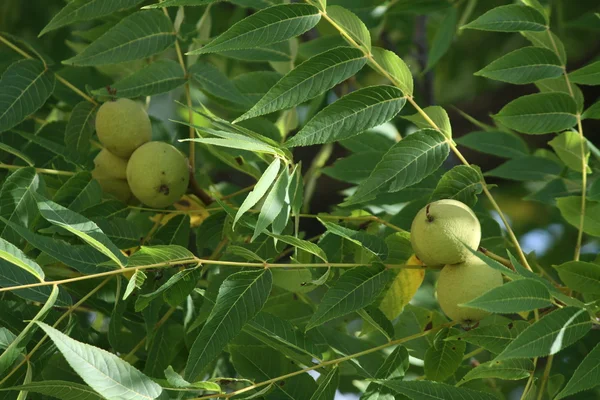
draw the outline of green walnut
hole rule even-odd
[[[189,181],[189,170],[187,161],[180,151],[166,143],[156,141],[147,143],[139,147],[132,155],[127,164],[127,181],[135,197],[148,206],[155,208],[161,208],[166,207],[178,201],[187,189]]]
[[[97,180],[101,187],[103,192],[111,195],[124,203],[129,203],[133,197],[132,192],[126,180],[123,179],[105,178],[100,175],[94,170],[92,173],[92,177]]]
[[[141,105],[129,99],[123,98],[118,100],[104,103],[99,109],[96,118],[95,126],[98,137],[103,146],[112,153],[123,158],[127,158],[141,145],[151,140],[152,130],[150,120],[146,112]]]
[[[472,249],[477,249],[481,239],[481,229],[480,224],[476,216],[468,206],[461,202],[454,200],[445,199],[430,203],[418,212],[412,223],[411,230],[411,243],[414,251],[418,258],[428,267],[440,267],[447,264],[455,264],[465,261],[471,253],[464,245],[468,246]]]
[[[102,179],[117,179],[126,180],[126,174],[127,160],[113,154],[106,149],[102,149],[94,159],[94,172],[97,178]]]
[[[458,321],[466,325],[471,326],[491,313],[480,309],[460,306],[480,296],[490,290],[503,284],[502,274],[498,271],[490,267],[475,256],[471,255],[464,262],[457,264],[444,266],[440,273],[437,283],[437,297],[440,307],[448,317],[454,321]]]

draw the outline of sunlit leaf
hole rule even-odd
[[[464,26],[463,29],[473,29],[491,31],[509,32],[528,31],[546,31],[546,22],[543,16],[536,10],[527,6],[515,4],[502,6],[496,7],[488,11],[473,21]]]
[[[496,60],[479,71],[474,75],[482,76],[487,78],[515,84],[525,84],[534,82],[539,80],[561,76],[563,72],[562,65],[560,61],[554,52],[543,48],[535,47],[525,47],[514,51]]]
[[[255,48],[283,41],[301,34],[315,26],[321,18],[317,8],[311,5],[303,4],[285,4],[271,7],[261,10],[240,21],[206,45],[187,54],[202,54],[241,49]]]
[[[336,25],[340,27],[351,39],[343,38],[353,45],[357,44],[365,51],[369,52],[371,49],[371,41],[370,34],[364,22],[353,13],[345,8],[335,5],[327,7],[327,16],[332,19]]]
[[[467,306],[481,309],[496,313],[515,313],[547,307],[552,305],[550,294],[546,286],[536,280],[530,279],[519,279],[521,280],[512,281],[491,290],[465,304]]]
[[[587,165],[590,153],[588,148],[586,139],[581,137],[577,132],[569,131],[565,131],[553,139],[548,143],[555,151],[561,160],[570,168],[578,172],[583,172],[583,166],[586,165],[586,173],[592,173],[591,169]]]
[[[432,201],[443,199],[452,199],[457,200],[472,207],[477,203],[477,195],[481,194],[483,190],[482,175],[481,171],[478,167],[473,165],[469,166],[461,165],[453,168],[449,171],[445,173],[439,181],[437,186],[431,197]]]
[[[339,47],[327,51],[311,58],[299,65],[286,75],[274,86],[248,111],[235,121],[240,121],[284,109],[289,109],[324,92],[357,73],[365,64],[367,59],[360,50],[346,47]]]
[[[590,329],[592,324],[589,315],[585,309],[581,309],[574,307],[566,307],[553,311],[546,315],[526,329],[505,348],[504,351],[497,356],[496,360],[503,360],[513,358],[527,358],[545,356],[557,353],[563,349],[571,345],[584,336]]]
[[[409,68],[404,61],[393,52],[379,47],[373,47],[371,50],[373,59],[377,64],[385,73],[384,75],[389,78],[392,83],[401,89],[405,96],[413,96],[414,85],[412,75]],[[372,61],[369,61],[371,66],[377,70]]]
[[[581,196],[569,196],[557,199],[557,205],[563,218],[574,227],[579,228],[581,211]],[[600,202],[590,201],[586,199],[585,206],[585,213],[584,218],[583,231],[588,234],[593,236],[600,237]]]
[[[579,261],[571,261],[562,264],[555,267],[561,279],[569,288],[582,293],[600,294],[600,265],[594,263]]]
[[[287,147],[307,146],[317,144],[328,143],[352,137],[366,130],[384,123],[393,118],[402,108],[406,101],[399,89],[391,86],[370,86],[353,92],[343,97],[319,112],[294,136],[285,143]]]

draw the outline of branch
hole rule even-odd
[[[147,265],[127,268],[122,268],[100,273],[80,276],[61,280],[41,282],[23,285],[4,287],[0,288],[0,292],[10,291],[30,288],[54,285],[60,285],[85,280],[122,274],[140,270],[179,267],[183,265],[195,264],[216,265],[237,267],[270,268],[352,268],[369,265],[364,263],[276,263],[240,262],[205,259],[194,257]],[[392,269],[425,269],[426,266],[405,264],[382,264],[385,268]]]

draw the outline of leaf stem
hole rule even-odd
[[[353,40],[347,32],[327,15],[326,11],[320,11],[321,16],[340,32],[341,35],[353,46],[363,51],[373,68],[392,82],[396,87],[401,87],[398,81],[393,77],[380,65],[376,62],[371,53],[362,48],[357,42]],[[485,194],[500,217],[504,224],[511,240],[515,246],[518,252],[520,260],[525,267],[531,271],[531,268],[520,245],[505,216],[490,192],[484,179],[482,177],[481,182]],[[412,96],[404,94],[407,100],[417,111],[435,130],[441,132],[441,130],[437,125],[414,100]],[[470,164],[459,151],[453,141],[448,138],[448,143],[451,149],[463,164],[470,166]]]
[[[456,324],[455,322],[450,322],[436,327],[429,330],[402,338],[390,341],[386,343],[363,351],[346,356],[322,362],[312,366],[284,375],[260,382],[236,391],[226,394],[224,393],[205,396],[192,399],[193,400],[201,400],[217,398],[225,398],[227,399],[242,393],[289,378],[314,370],[329,366],[334,365],[375,352],[382,350],[388,347],[401,344],[430,334],[438,331],[444,328],[452,326]]]
[[[72,313],[80,306],[99,290],[109,282],[111,278],[107,278],[98,285],[84,296],[76,303],[67,309],[57,320],[53,325],[54,329],[68,316]],[[0,386],[6,382],[11,376],[27,362],[30,360],[34,353],[38,350],[48,337],[47,335],[44,335],[40,341],[36,345],[23,359],[20,363],[15,366],[0,382]]]
[[[537,400],[542,400],[543,398],[544,390],[547,383],[552,366],[554,355],[551,355],[547,357],[547,358],[545,367],[541,383],[540,383],[538,395]]]
[[[58,175],[71,176],[75,175],[77,173],[70,171],[64,171],[51,169],[39,168],[35,168],[36,172],[44,174]],[[1,163],[0,164],[0,168],[4,169],[15,170],[24,168],[28,168],[28,166],[22,166],[12,165]]]

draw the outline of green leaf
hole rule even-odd
[[[391,272],[380,265],[374,263],[373,266],[365,267],[357,267],[345,272],[331,288],[326,292],[317,309],[307,325],[306,330],[314,328],[332,319],[343,316],[367,306],[375,301],[376,298],[382,291],[391,278]]]
[[[37,215],[37,208],[34,194],[40,183],[39,178],[34,168],[26,167],[17,170],[7,177],[0,188],[0,237],[5,238],[14,243],[18,243],[19,237],[7,224],[8,221],[23,227],[27,228]]]
[[[244,330],[250,333],[276,350],[283,351],[290,348],[297,352],[310,356],[309,360],[321,357],[321,353],[315,344],[301,331],[290,322],[267,312],[259,312],[252,321],[249,321]],[[279,347],[270,346],[269,340],[275,341]],[[270,340],[260,339],[265,336]]]
[[[128,266],[131,267],[170,262],[174,263],[186,261],[193,261],[195,257],[187,248],[181,246],[171,245],[161,246],[141,246],[140,250],[139,250],[129,257],[128,261]]]
[[[329,143],[355,136],[366,130],[384,123],[392,119],[402,108],[407,101],[397,87],[383,86],[371,86],[357,90],[343,97],[325,108],[318,113],[294,136],[284,144],[288,147],[307,146],[316,144]]]
[[[500,131],[475,131],[456,139],[456,143],[471,149],[484,153],[493,155],[504,158],[518,158],[529,154],[529,150],[525,141],[516,134]]]
[[[168,382],[174,387],[179,388],[190,388],[211,391],[222,393],[220,385],[214,382],[206,381],[202,381],[191,383],[187,382],[183,377],[173,370],[172,366],[168,366],[168,368],[164,372]]]
[[[574,227],[579,228],[581,211],[581,196],[570,196],[557,199],[557,205],[563,218]],[[586,200],[585,212],[583,230],[586,233],[593,236],[600,237],[600,203],[592,201]]]
[[[55,15],[52,19],[42,30],[39,35],[39,37],[53,30],[78,22],[91,20],[103,17],[135,6],[144,0],[74,0],[69,3]]]
[[[526,157],[517,158],[509,160],[498,167],[486,172],[484,176],[492,176],[519,181],[546,181],[558,177],[562,169],[561,165],[555,161],[550,159],[534,156],[524,156]]]
[[[44,272],[36,262],[28,258],[25,253],[11,243],[5,240],[0,238],[0,259],[3,259],[10,263],[15,265],[23,270],[36,277],[40,282],[44,281],[45,276]]]
[[[138,11],[126,17],[93,42],[76,56],[64,61],[63,64],[77,66],[91,66],[113,64],[142,59],[159,53],[173,45],[176,39],[173,26],[169,18],[157,10]]]
[[[38,194],[35,194],[37,201],[38,208],[42,217],[52,224],[63,228],[81,239],[111,259],[118,265],[123,266],[127,264],[127,259],[121,252],[117,246],[113,243],[109,239],[95,223],[80,215],[49,200]]]
[[[266,232],[270,236],[278,240],[298,248],[316,256],[325,262],[327,262],[327,257],[324,251],[317,244],[310,242],[306,240],[300,239],[293,236],[285,235],[278,235]]]
[[[440,132],[448,138],[452,138],[452,133],[450,121],[447,113],[441,106],[431,106],[423,108],[423,110],[427,115],[436,125],[440,130]],[[428,120],[427,120],[419,113],[409,116],[403,116],[403,118],[412,122],[420,129],[435,129]]]
[[[264,196],[275,180],[280,168],[280,158],[275,158],[258,181],[257,182],[254,188],[248,195],[236,213],[234,221],[234,226],[241,217],[257,203]]]
[[[154,235],[152,235],[151,243],[157,242],[164,245],[177,245],[187,247],[189,242],[190,222],[190,216],[183,214],[181,215],[176,215],[159,228]]]
[[[229,347],[233,366],[240,376],[253,380],[255,382],[261,382],[280,377],[280,376],[299,371],[299,367],[279,352],[268,347],[262,346],[248,346],[235,344]],[[317,386],[313,378],[307,374],[299,374],[285,379],[282,386],[278,382],[273,385],[273,390],[268,396],[268,398],[285,400],[309,400],[313,393],[317,390]]]
[[[138,312],[143,310],[155,299],[162,295],[165,300],[172,306],[177,306],[180,302],[170,301],[168,295],[171,291],[179,294],[179,300],[183,297],[185,297],[191,293],[195,287],[200,276],[198,269],[194,268],[190,268],[178,272],[172,276],[162,285],[156,290],[152,292],[139,295],[136,300],[135,305],[135,311]]]
[[[42,380],[44,381],[32,382],[23,385],[4,388],[0,389],[0,391],[13,390],[31,392],[63,400],[103,400],[105,398],[98,394],[88,386],[73,382],[54,380]]]
[[[100,266],[109,259],[101,253],[90,246],[84,245],[74,245],[63,241],[57,238],[48,237],[36,234],[27,229],[9,221],[8,225],[13,230],[30,244],[45,253],[70,267],[71,267],[84,274],[90,274],[104,272],[113,268]]]
[[[513,358],[528,358],[545,356],[555,354],[579,340],[591,329],[591,324],[590,317],[586,310],[575,307],[564,307],[564,308],[553,311],[531,325],[526,329],[504,349],[504,351],[497,356],[496,360],[501,360]]]
[[[482,182],[483,178],[481,171],[478,167],[473,165],[469,166],[461,165],[452,168],[451,170],[445,173],[439,181],[437,186],[431,197],[431,201],[443,199],[452,199],[460,201],[473,208],[477,201],[477,195],[481,194],[483,190],[483,186]]]
[[[368,178],[371,172],[386,152],[375,151],[377,152],[366,152],[357,154],[353,154],[347,157],[336,160],[333,165],[322,169],[323,174],[344,182],[358,184]]]
[[[342,204],[346,206],[363,202],[373,199],[377,193],[383,191],[396,192],[419,182],[438,169],[448,155],[449,151],[447,140],[441,133],[431,130],[421,130],[410,135],[392,146],[375,168],[368,179],[361,183],[354,194]]]
[[[97,106],[87,101],[84,101],[77,104],[73,109],[66,128],[64,141],[66,148],[69,153],[69,158],[81,165],[88,161],[90,148],[90,140],[94,132],[94,121],[97,110]]]
[[[333,20],[336,25],[342,28],[343,32],[347,34],[351,39],[349,41],[343,34],[342,36],[352,45],[358,44],[363,51],[370,52],[371,48],[371,40],[369,31],[364,23],[360,18],[350,11],[340,6],[334,5],[327,7],[327,14],[330,19]]]
[[[86,383],[97,392],[108,399],[121,398],[125,395],[130,400],[144,400],[156,398],[162,393],[162,388],[138,370],[115,355],[104,350],[75,340],[46,324],[38,322],[38,324],[52,340],[69,364]]]
[[[110,94],[106,87],[92,91],[93,94],[99,96],[108,96],[120,98],[134,98],[142,96],[149,96],[169,92],[187,82],[180,64],[175,61],[168,59],[160,59],[150,64],[128,76],[110,85]]]
[[[524,31],[520,32],[525,38],[531,42],[534,46],[538,47],[545,48],[555,53],[558,57],[562,65],[566,65],[567,57],[564,45],[558,36],[546,30],[542,31]]]
[[[550,306],[552,305],[550,293],[545,285],[536,280],[530,279],[521,279],[506,283],[489,291],[465,304],[467,306],[481,309],[496,313],[505,314],[523,312]]]
[[[372,62],[370,59],[369,62],[371,67],[377,70],[380,68],[385,72],[385,76],[396,86],[402,91],[405,96],[412,96],[414,88],[413,79],[410,70],[404,61],[393,52],[379,47],[373,47],[371,51],[372,55]],[[375,68],[375,62],[379,66]]]
[[[206,45],[187,54],[203,54],[260,47],[283,41],[299,35],[314,27],[320,21],[320,15],[316,7],[305,4],[281,4],[261,10],[236,23],[223,33]]]
[[[493,394],[485,392],[476,391],[471,389],[456,387],[443,383],[427,381],[403,381],[396,379],[391,380],[375,381],[389,388],[399,394],[404,395],[414,400],[495,400],[496,398]]]
[[[457,9],[456,7],[450,7],[436,32],[430,47],[425,71],[427,71],[434,67],[437,63],[449,49],[454,39],[458,20]]]
[[[29,334],[34,332],[37,328],[36,323],[38,321],[42,321],[55,304],[59,294],[59,290],[58,286],[53,286],[51,292],[42,308],[36,314],[10,343],[0,355],[0,374],[10,367],[15,360],[15,357],[19,355],[21,347],[25,347],[27,339]]]
[[[578,172],[582,172],[584,163],[586,166],[586,173],[592,173],[591,169],[587,166],[590,153],[587,147],[587,141],[576,132],[570,131],[565,131],[547,143],[554,149],[556,153],[566,166]],[[582,158],[582,148],[584,149],[585,157],[585,162]]]
[[[570,261],[554,267],[557,271],[561,280],[571,289],[581,293],[600,294],[600,265],[594,263],[578,261]]]
[[[310,400],[330,400],[334,399],[337,389],[339,385],[340,376],[340,368],[335,367],[329,370],[328,370],[326,374],[320,376],[317,382],[319,386],[317,388],[310,398]]]
[[[228,277],[220,287],[216,303],[201,331],[193,343],[185,370],[185,377],[190,380],[196,380],[199,376],[220,353],[223,349],[262,308],[270,293],[272,284],[272,276],[269,269],[255,271],[239,272]]]
[[[227,76],[211,63],[199,61],[190,67],[189,72],[191,75],[192,79],[200,85],[201,90],[211,95],[238,105],[249,105],[249,101],[247,97],[239,91],[235,85]]]
[[[54,196],[53,201],[76,212],[81,212],[100,203],[102,195],[102,190],[98,182],[92,179],[91,173],[86,172],[80,172],[70,177],[56,192]]]
[[[285,199],[289,182],[289,176],[287,170],[284,169],[280,174],[279,178],[276,180],[267,196],[266,196],[260,212],[256,226],[251,241],[255,240],[262,232],[265,229],[275,220],[285,205]]]
[[[335,223],[326,221],[322,218],[318,218],[320,222],[324,225],[328,232],[334,234],[352,242],[360,246],[381,260],[385,260],[387,257],[388,250],[385,242],[377,236],[369,234],[363,231],[357,231],[342,226]]]
[[[4,72],[0,80],[0,132],[6,131],[20,123],[28,116],[40,109],[53,92],[55,87],[55,76],[41,61],[32,59],[24,59],[11,64]]]
[[[472,29],[490,31],[508,32],[529,31],[546,31],[546,22],[543,16],[539,12],[528,6],[512,4],[514,5],[508,5],[496,7],[488,11],[473,21],[462,27],[462,29]]]
[[[31,167],[35,165],[35,162],[28,156],[24,153],[4,143],[0,143],[0,151],[5,152],[11,154],[24,161],[27,165]]]
[[[512,359],[508,360],[498,361],[494,360],[483,363],[471,370],[459,381],[459,385],[475,379],[482,379],[497,378],[503,380],[518,380],[528,378],[535,368],[531,360],[527,359]]]
[[[328,90],[357,73],[365,64],[367,60],[366,56],[358,49],[346,47],[338,47],[312,57],[295,68],[286,75],[274,86],[248,111],[233,122],[237,122],[252,118],[279,110],[292,108]]]
[[[538,93],[520,97],[504,106],[494,118],[504,125],[520,132],[530,134],[540,134],[556,132],[571,128],[577,123],[577,106],[572,97],[565,93]]]
[[[592,351],[589,352],[575,371],[573,375],[564,388],[554,399],[557,400],[573,395],[582,391],[590,389],[600,385],[600,344],[597,344]]]
[[[570,81],[576,84],[591,85],[600,85],[600,61],[598,61],[587,65],[577,70],[570,73],[569,74]]]
[[[576,85],[570,82],[568,86],[567,83],[563,76],[559,77],[546,79],[534,82],[535,86],[539,89],[541,93],[553,93],[557,92],[566,94],[570,97],[574,98],[575,102],[577,106],[577,111],[582,113],[584,105],[584,97],[582,92],[580,88]]]
[[[136,270],[131,278],[130,278],[124,294],[122,299],[125,300],[132,294],[135,289],[140,289],[146,280],[147,276],[142,270]]]
[[[220,52],[220,55],[236,60],[256,62],[260,61],[277,62],[288,62],[292,61],[292,55],[290,47],[290,40],[286,40],[261,47],[233,50]],[[279,73],[272,71],[256,71],[241,75],[253,74],[251,75],[258,74],[265,76],[268,74],[274,74],[279,76]],[[259,84],[265,84],[268,82],[256,82]]]
[[[506,324],[498,325],[490,325],[476,328],[448,338],[450,340],[461,340],[483,348],[495,354],[499,354],[523,331],[530,326],[526,321],[515,321]]]
[[[165,0],[158,3],[149,5],[142,7],[144,9],[150,9],[167,7],[192,6],[201,6],[210,4],[221,0]]]
[[[444,329],[437,333],[432,346],[427,350],[424,361],[424,368],[425,374],[428,380],[437,381],[443,381],[452,376],[461,364],[466,347],[466,343],[462,341],[445,340],[453,334],[459,333],[457,329]]]
[[[562,64],[554,52],[540,47],[525,47],[514,51],[496,60],[479,71],[474,74],[476,75],[500,81],[516,84],[525,84],[534,82],[543,79],[559,77],[563,74]]]
[[[585,119],[600,119],[600,101],[597,101],[597,102],[591,105],[581,116],[582,120]]]

